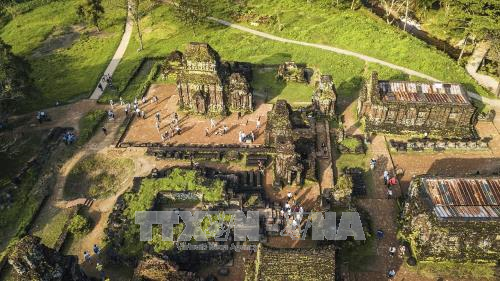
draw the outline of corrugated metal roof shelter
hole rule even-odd
[[[420,103],[453,104],[470,104],[470,101],[466,92],[462,85],[458,84],[444,83],[428,83],[404,81],[379,81],[378,84],[380,96],[383,101],[399,101]]]
[[[432,207],[434,212],[438,218],[449,220],[500,220],[500,177],[492,177],[488,178],[422,178],[424,188],[432,203]]]

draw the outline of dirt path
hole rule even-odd
[[[369,193],[368,198],[357,199],[358,206],[370,213],[373,229],[374,231],[381,230],[384,232],[384,238],[376,240],[376,253],[373,263],[366,265],[366,272],[350,272],[349,280],[387,280],[387,272],[392,269],[397,271],[402,263],[402,259],[396,256],[392,257],[389,254],[389,247],[393,247],[400,248],[396,237],[397,229],[396,221],[397,213],[397,207],[395,199],[387,199],[387,189],[383,181],[383,171],[386,170],[392,172],[394,168],[392,161],[383,136],[376,136],[373,140],[370,149],[371,157],[377,159],[377,164],[374,170],[373,177],[374,182],[373,191]],[[399,187],[394,188],[394,196],[397,197],[400,193]]]
[[[318,121],[316,124],[316,135],[317,139],[316,144],[316,153],[318,161],[319,167],[319,178],[321,190],[321,194],[325,190],[332,189],[334,182],[334,176],[332,164],[332,157],[330,135],[329,126],[328,121],[324,120],[325,121]]]

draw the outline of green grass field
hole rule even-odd
[[[164,57],[176,49],[183,51],[189,42],[207,42],[220,53],[222,60],[233,60],[262,64],[276,65],[292,59],[298,63],[306,63],[308,67],[319,69],[321,73],[333,75],[335,83],[341,97],[352,99],[356,96],[364,76],[370,68],[376,69],[381,72],[380,77],[387,79],[395,77],[404,77],[403,73],[382,66],[367,64],[363,61],[358,59],[321,50],[267,40],[232,29],[217,25],[204,25],[197,27],[196,32],[177,21],[167,6],[159,6],[144,18],[141,22],[145,49],[138,53],[139,43],[135,33],[122,60],[113,77],[114,84],[122,91],[131,76],[140,65],[143,58],[158,57]],[[284,86],[275,81],[269,80],[275,75],[270,75],[262,81],[254,81],[253,86],[257,89],[271,87],[274,92],[270,99],[284,98],[299,102],[308,102],[313,89],[302,84],[296,85],[291,84]],[[277,91],[281,93],[279,97],[273,96]]]
[[[277,20],[268,24],[262,24],[256,27],[243,23],[251,28],[272,33],[278,36],[304,41],[329,45],[358,52],[424,73],[445,81],[463,83],[470,89],[482,95],[489,95],[486,91],[477,84],[458,64],[443,53],[421,41],[394,27],[389,25],[366,9],[362,8],[356,11],[348,10],[339,11],[322,7],[317,4],[307,4],[301,1],[285,0],[268,1],[264,0],[250,0],[249,5],[249,10],[258,15],[274,16]]]
[[[84,27],[79,25],[76,14],[76,8],[79,2],[78,0],[67,0],[65,1],[55,1],[17,15],[0,30],[0,37],[13,47],[14,52],[27,58],[32,68],[32,77],[38,91],[23,104],[22,111],[29,111],[54,105],[56,101],[63,102],[70,102],[76,99],[89,96],[113,55],[122,35],[126,14],[125,10],[116,7],[117,3],[125,0],[103,1],[105,12],[104,18],[101,22],[102,32],[96,33],[94,27]],[[46,51],[39,55],[41,49]],[[59,40],[68,41],[62,44]]]

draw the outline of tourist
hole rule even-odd
[[[224,124],[223,127],[223,134],[227,134],[228,130],[229,129],[227,125]]]
[[[155,126],[158,132],[160,132],[160,122],[157,121],[155,124]]]
[[[216,127],[216,123],[214,119],[212,118],[210,118],[210,124],[212,129]]]
[[[384,232],[383,231],[379,229],[378,231],[377,229],[376,235],[378,239],[382,239],[384,235]]]
[[[178,119],[178,115],[175,111],[174,114],[174,119]]]
[[[144,110],[142,110],[141,113],[140,112],[142,118],[145,119],[146,119],[146,114]]]
[[[142,99],[142,104],[145,105],[147,101],[146,97],[143,96]]]
[[[287,202],[285,205],[285,209],[288,210],[290,209],[290,204]]]
[[[111,98],[109,102],[112,110],[113,108],[114,110],[114,103],[112,99]]]
[[[94,243],[93,250],[96,255],[98,255],[100,252],[100,248],[95,244]]]
[[[289,201],[291,199],[293,195],[292,196],[292,192],[288,192],[287,195]]]
[[[157,122],[160,122],[160,112],[157,112],[155,115]]]
[[[257,130],[260,129],[261,124],[260,121],[261,120],[257,120],[256,124],[256,128]]]
[[[134,100],[134,105],[137,105],[138,103],[137,97],[135,97]]]
[[[206,128],[205,129],[205,136],[208,137],[209,137],[209,131],[208,127]]]
[[[283,217],[284,217],[284,211],[282,208],[280,211],[280,216]]]
[[[386,169],[383,174],[384,182],[385,185],[387,185],[389,180],[389,173]]]
[[[179,135],[181,134],[181,128],[177,125],[175,128],[176,134]]]
[[[254,142],[255,140],[255,136],[253,132],[253,130],[250,135],[251,137],[251,141]]]
[[[396,248],[394,247],[390,247],[389,249],[389,253],[392,258],[396,252]]]
[[[107,129],[104,127],[102,127],[102,132],[103,130],[104,135],[107,135]]]
[[[123,107],[124,103],[123,99],[121,96],[119,99],[121,107],[122,105]]]
[[[242,138],[242,133],[243,135],[242,131],[239,131],[238,135],[239,143],[242,143],[243,139]]]
[[[399,249],[399,257],[402,258],[405,256],[406,248],[404,245],[401,245]]]
[[[84,256],[84,262],[90,262],[91,258],[90,254],[86,251],[85,250],[83,254]]]
[[[126,105],[126,108],[130,110],[131,106],[130,102],[129,104],[128,102]]]
[[[389,179],[388,183],[390,187],[397,185],[398,182],[397,181],[396,177],[393,177]]]
[[[294,219],[292,222],[292,228],[295,229],[296,228],[298,224],[296,220]]]
[[[241,112],[239,111],[238,110],[237,116],[237,120],[240,120],[241,116]]]
[[[370,160],[370,169],[373,170],[374,170],[374,169],[376,165],[377,160],[373,158]]]
[[[37,120],[38,120],[39,124],[42,124],[43,120],[42,119],[41,112],[38,112],[36,116]]]
[[[386,199],[392,199],[393,193],[394,192],[390,189],[389,188],[387,194],[388,192],[388,198]]]
[[[102,92],[103,90],[103,88],[100,82],[98,85],[98,87]]]
[[[129,110],[126,106],[125,108],[125,114],[128,118]]]
[[[155,94],[154,99],[155,103],[158,103],[159,99]]]
[[[396,274],[396,273],[394,269],[391,269],[388,273],[387,275],[389,279],[390,277],[392,279]]]

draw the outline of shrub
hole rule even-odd
[[[90,222],[87,218],[81,215],[77,215],[72,218],[70,223],[68,227],[68,231],[74,235],[77,236],[82,236],[86,234],[90,231],[90,226],[91,228]]]

